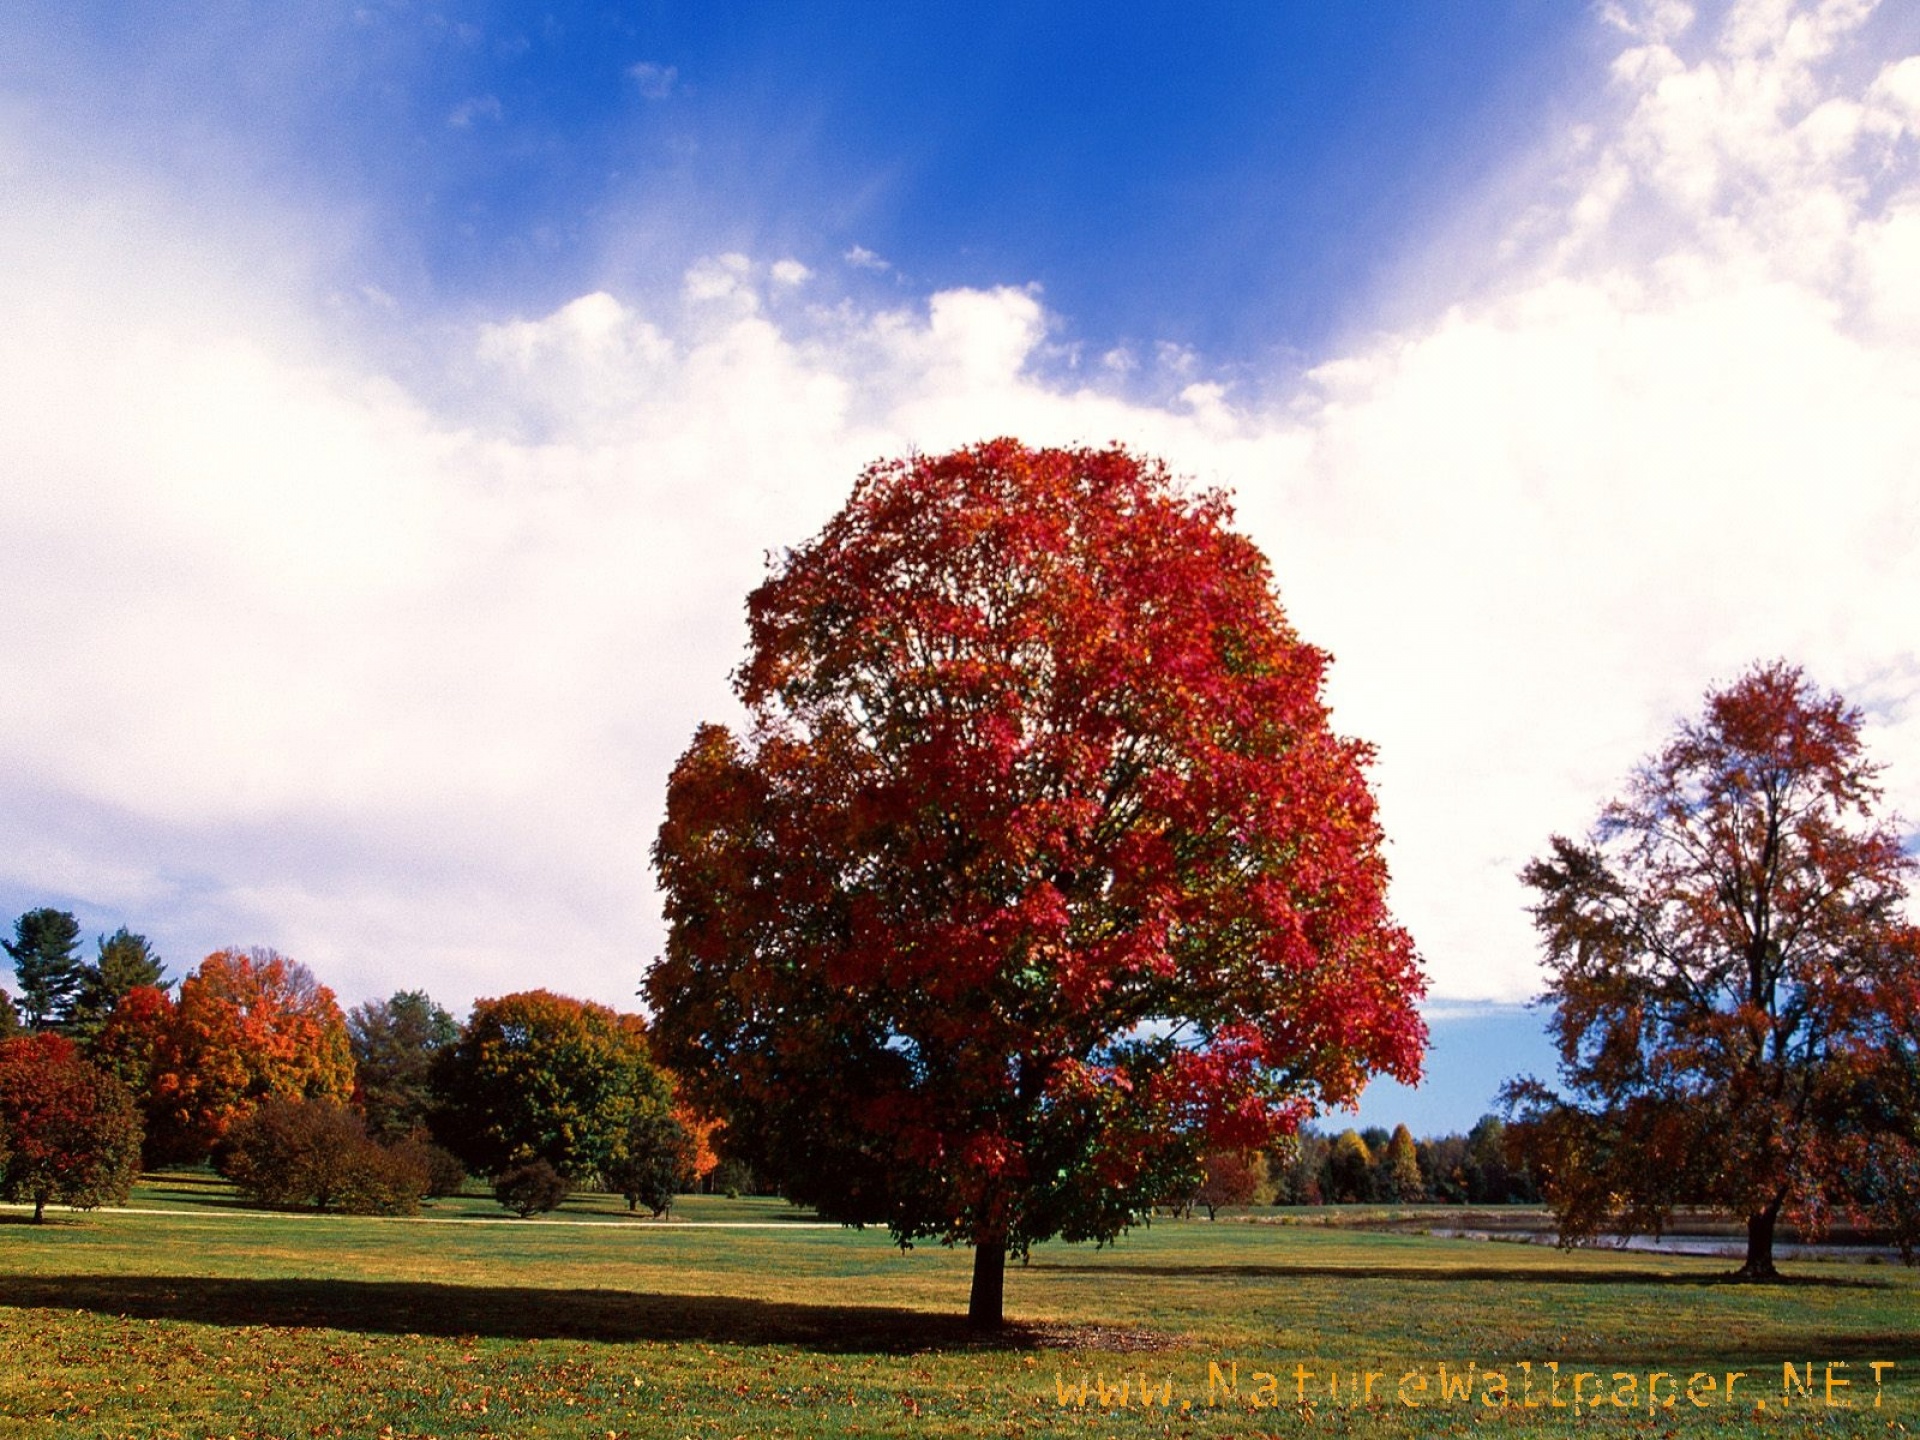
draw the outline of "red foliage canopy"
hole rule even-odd
[[[783,558],[748,603],[753,648],[736,681],[755,726],[745,744],[717,725],[701,729],[674,772],[655,853],[671,927],[667,951],[647,979],[661,1057],[728,1121],[727,1146],[834,1216],[1003,1249],[1052,1235],[1108,1239],[1152,1201],[1191,1187],[1205,1145],[1257,1146],[1320,1106],[1352,1100],[1372,1072],[1414,1079],[1425,1034],[1413,1005],[1424,987],[1409,938],[1390,918],[1365,745],[1333,734],[1319,693],[1326,655],[1296,638],[1276,602],[1264,557],[1231,527],[1223,498],[1181,494],[1162,467],[1119,450],[1030,450],[1004,439],[948,455],[875,465],[819,537]]]
[[[64,1203],[80,1208],[123,1203],[137,1171],[141,1134],[132,1099],[125,1086],[86,1063],[71,1040],[53,1032],[0,1040],[0,1130],[7,1138],[0,1159],[0,1193],[10,1200],[23,1197],[35,1204],[34,1220],[40,1221],[47,1203]]]

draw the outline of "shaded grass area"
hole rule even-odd
[[[876,1231],[479,1223],[451,1225],[231,1213],[216,1181],[166,1215],[99,1214],[0,1228],[0,1436],[668,1436],[1365,1435],[1649,1433],[1896,1435],[1920,1427],[1920,1283],[1903,1268],[1802,1264],[1779,1287],[1730,1283],[1724,1261],[1600,1253],[1310,1227],[1157,1222],[1104,1251],[1052,1244],[1008,1272],[1009,1334],[981,1343],[963,1330],[970,1254],[933,1247],[902,1253]],[[1497,1369],[1518,1387],[1522,1361],[1534,1376],[1635,1375],[1634,1405],[1489,1408],[1483,1386],[1458,1403],[1397,1404],[1393,1387],[1405,1373]],[[1713,1403],[1698,1408],[1656,1385],[1648,1408],[1646,1376],[1657,1371],[1714,1375]],[[772,1223],[791,1210],[775,1201],[719,1201],[705,1214]],[[1784,1364],[1815,1367],[1812,1390],[1780,1406]],[[1818,1403],[1828,1375],[1854,1383],[1833,1393],[1851,1409]],[[589,1201],[561,1213],[605,1219],[621,1210]],[[1744,1370],[1735,1405],[1717,1388]],[[1375,1373],[1373,1403],[1352,1403]],[[1870,1362],[1895,1362],[1875,1387]]]

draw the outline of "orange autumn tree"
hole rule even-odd
[[[355,1073],[345,1019],[330,988],[320,985],[306,966],[266,948],[218,950],[180,984],[177,1000],[161,1006],[164,996],[141,995],[138,1015],[148,1023],[163,1010],[151,1036],[146,1094],[150,1156],[175,1160],[203,1158],[232,1124],[266,1098],[351,1100]],[[132,1024],[122,1037],[110,1020],[102,1043],[135,1052],[141,1040]]]
[[[718,1166],[719,1158],[714,1146],[714,1140],[720,1125],[718,1121],[702,1114],[686,1103],[677,1101],[672,1108],[673,1116],[687,1134],[689,1143],[688,1162],[688,1176],[696,1190]]]
[[[1352,1102],[1371,1073],[1416,1079],[1424,1034],[1414,1003],[1424,988],[1411,941],[1388,913],[1381,833],[1365,777],[1369,747],[1333,732],[1320,690],[1327,657],[1292,632],[1258,548],[1232,529],[1224,498],[1184,493],[1162,467],[1121,450],[1034,450],[1004,439],[953,453],[873,465],[819,537],[780,558],[748,604],[752,649],[735,682],[752,730],[703,726],[674,770],[654,854],[670,927],[666,950],[646,979],[658,1054],[726,1124],[725,1149],[831,1218],[975,1247],[971,1323],[1002,1323],[1005,1257],[1048,1237],[1111,1240],[1163,1197],[1192,1190],[1208,1148],[1260,1148],[1323,1106]]]

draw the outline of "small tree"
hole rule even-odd
[[[84,1209],[124,1203],[136,1176],[142,1134],[132,1099],[124,1086],[86,1062],[71,1041],[59,1034],[41,1033],[0,1042],[0,1131],[5,1132],[8,1154],[0,1174],[0,1192],[10,1201],[24,1197],[34,1204],[34,1222],[41,1222],[48,1202]]]
[[[324,1211],[333,1206],[356,1151],[368,1141],[363,1121],[335,1101],[269,1097],[232,1124],[213,1152],[216,1167],[247,1197],[269,1205],[311,1204]]]
[[[425,1175],[425,1194],[430,1197],[441,1198],[460,1194],[465,1187],[468,1177],[464,1163],[450,1151],[434,1142],[425,1131],[417,1131],[387,1147],[406,1157]]]
[[[1417,1203],[1427,1198],[1426,1186],[1420,1169],[1415,1141],[1408,1127],[1403,1123],[1396,1126],[1390,1137],[1383,1159],[1383,1177],[1385,1196],[1403,1204]]]
[[[359,1215],[411,1215],[417,1213],[422,1196],[429,1193],[431,1178],[426,1159],[403,1145],[389,1147],[369,1138],[354,1150],[351,1162],[342,1172],[336,1194],[338,1207],[343,1213]]]
[[[622,1150],[604,1173],[608,1184],[626,1199],[631,1212],[644,1204],[655,1218],[668,1212],[675,1195],[688,1183],[694,1164],[695,1145],[691,1134],[672,1109],[648,1106],[637,1111],[629,1125]]]
[[[367,1134],[363,1119],[332,1100],[291,1100],[271,1097],[232,1125],[214,1152],[216,1164],[245,1197],[270,1205],[310,1205],[322,1211],[338,1208],[353,1213],[413,1213],[430,1180],[423,1156],[380,1145]]]
[[[1659,1231],[1679,1203],[1703,1202],[1747,1221],[1746,1277],[1772,1277],[1775,1222],[1784,1213],[1816,1227],[1828,1211],[1902,1188],[1914,1117],[1895,1102],[1914,1052],[1900,1022],[1920,987],[1920,937],[1902,914],[1907,882],[1915,867],[1892,824],[1876,815],[1882,794],[1861,742],[1861,713],[1812,685],[1798,668],[1780,662],[1756,667],[1706,698],[1705,712],[1638,768],[1584,844],[1555,836],[1550,856],[1530,863],[1522,877],[1539,895],[1532,913],[1546,953],[1564,1096],[1531,1077],[1510,1084],[1518,1153],[1531,1161],[1568,1241],[1605,1227]]]
[[[80,928],[73,914],[44,906],[24,913],[15,922],[15,937],[12,941],[0,940],[0,945],[11,958],[28,1027],[39,1029],[60,1025],[68,1019],[72,1002],[82,980],[82,966],[78,956]]]
[[[493,1189],[499,1203],[524,1218],[556,1209],[565,1202],[569,1192],[567,1180],[545,1159],[534,1159],[524,1163],[510,1167],[495,1178]]]
[[[0,1040],[8,1039],[18,1034],[24,1033],[25,1028],[18,1011],[11,996],[4,988],[0,988]]]
[[[1266,1182],[1265,1158],[1256,1151],[1225,1149],[1215,1149],[1206,1155],[1203,1162],[1203,1179],[1192,1195],[1193,1202],[1205,1208],[1210,1221],[1216,1220],[1218,1208],[1253,1204]]]

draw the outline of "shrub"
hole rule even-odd
[[[432,1141],[424,1131],[416,1131],[389,1148],[396,1152],[411,1157],[422,1169],[425,1175],[424,1194],[435,1199],[461,1194],[469,1177],[464,1163],[450,1151]]]
[[[369,1139],[356,1146],[348,1157],[340,1175],[337,1202],[343,1212],[360,1215],[408,1215],[416,1213],[430,1182],[425,1159],[400,1147],[385,1147]]]
[[[493,1187],[496,1198],[502,1206],[514,1211],[524,1218],[537,1212],[544,1213],[558,1208],[568,1196],[568,1183],[546,1160],[537,1159],[508,1169],[495,1178]]]
[[[267,1205],[312,1205],[324,1211],[337,1207],[355,1214],[412,1214],[429,1186],[428,1168],[420,1156],[392,1152],[368,1137],[363,1119],[333,1101],[269,1098],[233,1125],[214,1153],[216,1166],[245,1197]]]

